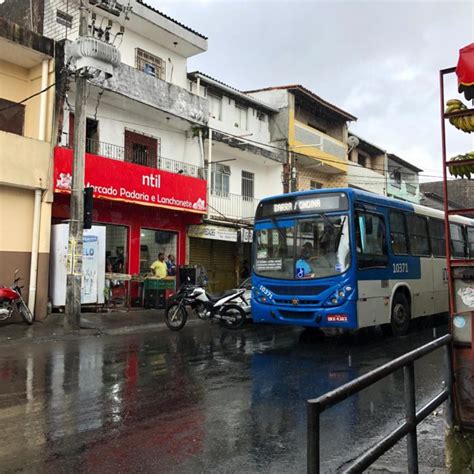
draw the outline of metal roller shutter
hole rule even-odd
[[[214,240],[212,247],[212,264],[213,276],[212,280],[213,286],[213,291],[223,291],[227,289],[234,288],[236,285],[235,258],[236,250],[236,244],[233,242],[220,241]]]
[[[205,268],[209,281],[209,290],[213,292],[217,292],[236,287],[235,259],[236,251],[236,244],[232,242],[195,238],[190,238],[190,265],[199,265]]]

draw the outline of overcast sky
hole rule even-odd
[[[146,0],[154,7],[210,38],[208,51],[188,60],[188,71],[198,70],[241,90],[288,84],[302,84],[322,97],[358,117],[358,121],[350,125],[350,129],[371,142],[424,169],[425,181],[441,177],[439,98],[439,69],[456,65],[459,49],[474,41],[474,1],[345,1],[201,0]],[[474,150],[474,139],[449,126],[448,155]],[[451,82],[448,98],[457,97],[455,83]]]

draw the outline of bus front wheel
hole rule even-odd
[[[394,336],[402,336],[407,334],[409,329],[410,323],[410,307],[408,301],[406,297],[403,293],[396,293],[393,299],[391,317],[391,326],[392,332]]]

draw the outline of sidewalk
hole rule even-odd
[[[5,322],[0,323],[0,344],[23,339],[46,340],[46,339],[88,335],[88,336],[101,335],[115,335],[154,330],[168,330],[164,321],[164,310],[158,310],[154,309],[146,310],[141,309],[137,310],[116,310],[104,313],[82,313],[81,322],[81,329],[75,333],[65,333],[63,328],[64,318],[64,313],[53,313],[47,319],[34,323],[30,326],[19,319],[13,318]],[[187,324],[193,324],[196,320],[189,314]]]

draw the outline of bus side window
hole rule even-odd
[[[358,265],[359,269],[375,267],[384,267],[388,265],[386,238],[386,229],[384,219],[381,215],[364,212],[357,212],[356,217],[356,247],[358,258]]]
[[[423,216],[413,214],[409,214],[407,217],[410,246],[411,254],[418,256],[431,256],[427,219]]]
[[[468,252],[469,258],[474,258],[474,227],[467,227],[467,236],[468,248],[469,254]]]
[[[466,243],[463,229],[460,224],[455,224],[451,223],[450,225],[451,243],[451,248],[453,258],[464,258],[466,255]]]
[[[434,257],[445,257],[446,253],[444,227],[444,223],[441,219],[431,218],[429,220],[429,226],[431,242],[432,252]]]
[[[394,255],[408,255],[408,238],[405,219],[404,214],[400,212],[396,211],[390,211],[390,230],[391,242],[392,250]]]

